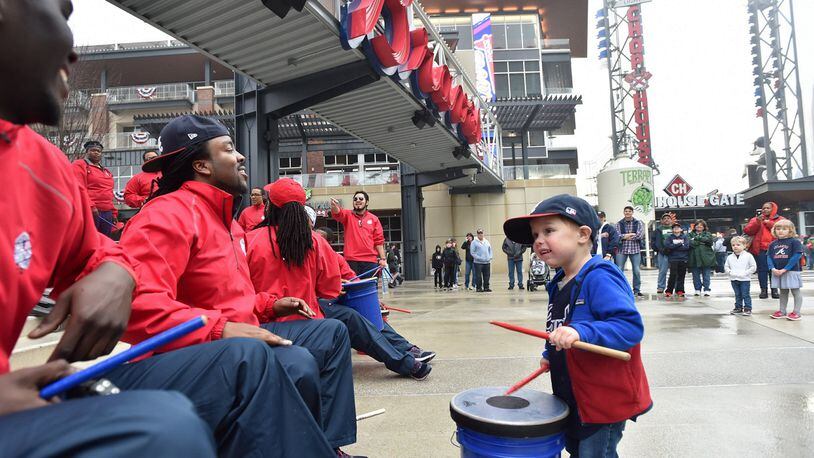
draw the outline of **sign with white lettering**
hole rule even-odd
[[[745,206],[744,198],[743,194],[718,194],[707,197],[698,195],[676,196],[656,196],[655,200],[655,204],[658,209],[690,208],[691,207],[726,207]]]

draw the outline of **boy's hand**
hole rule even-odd
[[[540,367],[546,371],[550,368],[550,364],[548,360],[547,359],[543,357],[540,361]]]
[[[778,276],[784,275],[783,274],[787,271],[784,269],[772,269],[772,271],[773,275]]]
[[[564,349],[570,349],[574,343],[580,340],[579,333],[573,328],[567,326],[563,326],[550,333],[549,340],[550,343],[555,346],[558,351]]]

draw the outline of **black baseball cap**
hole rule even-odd
[[[156,172],[161,170],[165,163],[176,158],[178,154],[209,140],[217,137],[230,135],[228,129],[217,120],[197,115],[184,115],[175,118],[166,125],[162,130],[159,137],[159,156],[143,164],[142,170],[146,172]]]
[[[83,146],[83,147],[86,152],[88,149],[96,147],[102,150],[104,149],[102,143],[98,141],[94,140],[90,140],[90,141],[85,142]]]
[[[586,200],[567,194],[560,194],[541,201],[529,215],[509,219],[504,223],[503,228],[506,237],[517,243],[529,245],[534,243],[530,225],[530,220],[544,216],[553,216],[558,215],[570,219],[580,226],[588,226],[595,235],[601,225],[595,209]]]

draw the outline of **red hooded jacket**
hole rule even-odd
[[[744,233],[752,237],[752,241],[749,250],[752,254],[756,256],[762,251],[767,251],[769,244],[775,239],[771,232],[773,227],[776,222],[784,218],[778,215],[777,216],[778,208],[777,204],[773,202],[769,202],[772,208],[769,218],[762,221],[757,217],[753,217],[744,228]]]
[[[161,172],[140,172],[131,178],[126,185],[124,192],[124,199],[126,204],[132,208],[141,208],[154,189],[158,189],[155,180],[161,177]]]
[[[244,209],[241,213],[237,221],[238,223],[245,232],[248,232],[252,230],[264,220],[265,212],[265,207],[264,203],[259,205],[252,205]]]
[[[107,169],[100,165],[94,165],[83,159],[78,159],[72,163],[74,172],[80,184],[86,191],[90,199],[92,208],[96,208],[100,211],[110,211],[114,210],[113,200],[114,196],[113,194],[114,182],[112,173]]]
[[[379,255],[375,247],[380,245],[384,245],[385,240],[382,226],[379,220],[375,215],[368,211],[362,216],[357,215],[352,211],[347,209],[343,209],[337,214],[332,213],[332,217],[343,225],[344,231],[344,255],[346,259],[351,261],[376,262]]]
[[[340,294],[341,284],[339,265],[335,262],[331,253],[335,253],[322,237],[312,232],[313,249],[309,251],[302,266],[287,265],[280,256],[276,228],[267,226],[253,230],[247,234],[247,256],[252,282],[256,291],[266,292],[275,297],[296,297],[304,300],[316,314],[317,319],[325,318],[318,304],[318,298],[334,299]],[[277,321],[285,321],[305,318],[297,314],[278,318]]]
[[[0,226],[0,323],[0,375],[9,371],[9,356],[19,336],[29,312],[36,304],[46,287],[53,286],[52,298],[56,296],[79,278],[95,269],[103,262],[115,262],[127,270],[136,279],[130,258],[111,239],[99,235],[95,228],[88,198],[81,188],[65,155],[53,145],[27,127],[12,124],[0,119],[0,174],[4,179],[8,189],[0,200],[0,212],[3,222]]]
[[[277,299],[265,293],[257,294],[252,286],[246,261],[244,233],[233,219],[233,196],[205,183],[187,181],[179,190],[151,199],[126,226],[120,243],[139,263],[140,284],[138,294],[134,297],[130,322],[123,340],[130,343],[137,343],[197,316],[204,315],[210,318],[206,326],[164,347],[159,351],[167,351],[219,339],[227,321],[257,325],[273,319],[272,305]]]

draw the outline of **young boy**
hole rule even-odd
[[[731,239],[731,244],[733,253],[727,257],[724,268],[730,279],[735,295],[735,308],[729,313],[736,315],[750,316],[752,313],[752,303],[750,295],[750,289],[751,275],[757,271],[757,265],[753,256],[747,251],[745,251],[746,241],[742,236],[736,236]]]
[[[550,367],[554,394],[566,402],[570,409],[566,432],[566,449],[573,456],[616,456],[616,449],[628,419],[634,420],[652,407],[647,379],[642,365],[640,343],[643,336],[643,324],[626,278],[616,266],[590,254],[594,235],[600,226],[596,213],[586,201],[563,193],[540,202],[530,215],[510,219],[504,223],[504,235],[515,242],[533,246],[533,251],[550,266],[560,269],[548,286],[550,301],[548,308],[547,326],[550,336],[540,367]],[[578,350],[569,350],[577,340],[630,352],[632,359],[626,362]]]
[[[666,298],[671,297],[674,291],[679,298],[685,297],[684,282],[689,257],[690,245],[688,237],[683,231],[682,226],[677,222],[672,225],[672,233],[664,240],[662,250],[668,256],[669,268],[669,276],[667,286],[664,292]]]

